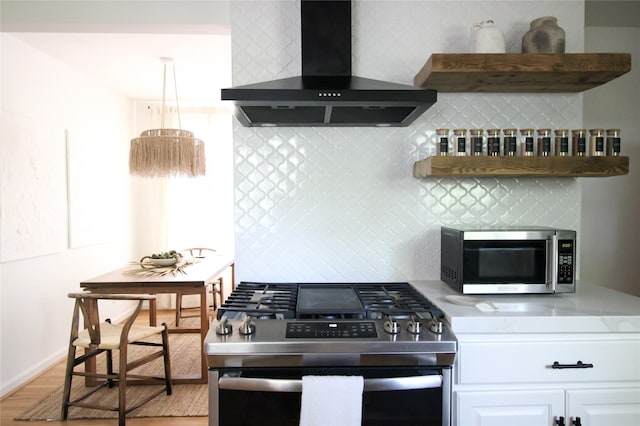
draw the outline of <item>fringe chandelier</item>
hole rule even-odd
[[[129,166],[130,174],[145,177],[165,177],[184,176],[191,177],[204,176],[206,171],[204,141],[195,138],[193,132],[181,129],[180,111],[178,100],[175,66],[171,58],[162,58],[163,66],[163,87],[161,117],[161,128],[143,131],[139,137],[131,140],[129,159]],[[178,119],[178,129],[164,129],[166,93],[167,62],[172,64]]]

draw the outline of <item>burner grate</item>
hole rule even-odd
[[[240,282],[218,310],[217,317],[246,314],[257,318],[277,318],[282,319],[305,318],[379,318],[391,315],[398,317],[427,314],[430,316],[441,317],[442,313],[410,284],[405,282],[391,283],[317,283],[313,284],[245,282]],[[362,307],[354,316],[353,309],[338,309],[340,300],[335,300],[335,292],[326,292],[313,293],[314,289],[336,289],[353,288],[358,299],[362,302]],[[300,287],[313,292],[307,296],[302,306],[298,306],[298,298]],[[324,302],[321,297],[329,297]],[[312,305],[313,309],[308,308],[307,305]],[[329,310],[324,313],[323,308]]]
[[[250,316],[265,317],[295,318],[298,284],[280,283],[272,283],[240,282],[218,310],[217,317],[219,320],[225,312],[229,312],[244,313]]]
[[[420,312],[431,312],[436,309],[426,298],[413,287],[407,283],[366,283],[353,285],[368,312],[374,312],[387,315],[409,315]]]

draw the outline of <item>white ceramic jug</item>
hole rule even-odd
[[[501,30],[495,26],[493,20],[489,20],[471,25],[470,46],[470,51],[473,53],[505,53],[505,45],[504,36]]]

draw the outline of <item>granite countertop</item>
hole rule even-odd
[[[469,333],[603,333],[640,333],[640,298],[591,283],[578,282],[576,293],[533,295],[464,295],[452,289],[441,281],[412,281],[411,283],[439,308],[444,312],[446,318],[456,334]]]

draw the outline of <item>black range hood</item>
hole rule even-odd
[[[221,90],[221,99],[235,102],[235,116],[245,126],[280,127],[348,127],[365,126],[372,127],[407,126],[437,101],[437,92],[412,86],[358,77],[351,75],[351,0],[301,0],[302,66],[302,76],[234,87]]]

